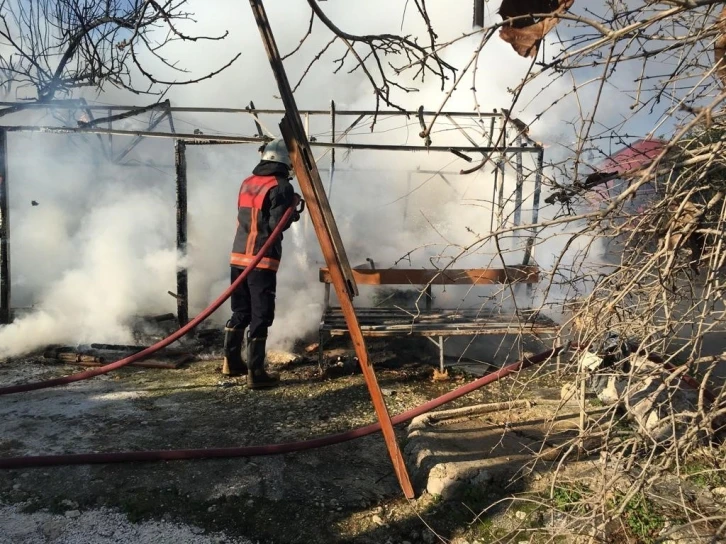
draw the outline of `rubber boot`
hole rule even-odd
[[[236,328],[229,327],[229,323],[225,328],[224,349],[224,360],[222,370],[223,375],[232,377],[246,375],[248,372],[248,368],[242,358],[242,346],[245,330]]]
[[[261,389],[277,387],[279,384],[279,375],[272,373],[268,374],[265,370],[264,365],[266,349],[266,343],[267,337],[261,338],[248,338],[248,358],[249,368],[247,382],[248,387],[252,389]]]

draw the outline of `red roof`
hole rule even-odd
[[[656,139],[640,140],[626,147],[607,158],[596,167],[597,171],[604,172],[611,172],[620,174],[641,168],[649,164],[659,155],[666,143],[665,141]]]

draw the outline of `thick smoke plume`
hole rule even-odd
[[[146,140],[128,157],[126,166],[111,165],[102,154],[99,141],[92,137],[11,134],[10,157],[13,306],[25,308],[13,324],[0,330],[0,357],[15,356],[49,343],[132,342],[130,325],[134,316],[174,312],[175,271],[178,261],[175,249],[173,147],[171,141]],[[442,267],[465,246],[490,229],[493,165],[471,176],[442,176],[415,173],[416,169],[457,171],[467,164],[450,154],[338,152],[331,201],[352,265],[360,265],[372,258],[378,266]],[[184,263],[189,267],[191,313],[202,309],[228,285],[228,256],[235,227],[237,189],[259,158],[254,144],[188,148],[189,178],[189,249]],[[280,107],[276,89],[254,20],[245,3],[221,1],[194,4],[201,33],[230,29],[230,37],[223,42],[178,44],[187,66],[203,72],[206,59],[243,49],[245,62],[207,82],[171,90],[168,96],[175,105],[246,107],[251,98],[258,107]],[[279,276],[277,319],[271,331],[271,346],[283,347],[316,329],[322,307],[322,288],[317,276],[323,260],[307,216],[285,234],[283,263]],[[332,75],[331,58],[324,57],[295,94],[300,108],[327,108],[333,98],[338,108],[373,108],[370,90],[360,74]],[[476,84],[482,112],[510,105],[512,98],[507,89],[517,85],[530,65],[503,43],[493,42],[482,55]],[[365,8],[329,2],[326,11],[350,32],[399,31],[400,19],[390,17],[388,2],[367,2]],[[269,3],[268,8],[281,51],[292,51],[307,28],[307,12],[304,5]],[[372,135],[368,125],[355,130],[352,141],[419,144],[417,119],[397,118],[380,120]],[[252,134],[254,125],[248,116],[175,115],[176,130]],[[431,14],[442,37],[454,37],[470,29],[470,5],[431,5]],[[567,100],[545,114],[530,132],[537,141],[562,141],[568,138],[555,120],[567,110]],[[319,46],[329,38],[317,27],[310,40],[286,65],[291,81],[296,81]],[[536,103],[550,103],[564,91],[558,82],[539,94],[530,90],[521,97],[519,117],[541,113]],[[409,108],[436,109],[443,96],[434,81],[403,99]],[[502,266],[497,250],[490,242],[460,260],[457,267]],[[439,296],[443,305],[481,304],[481,294],[449,290]],[[468,61],[478,37],[450,47],[446,59],[457,66]],[[474,105],[468,84],[453,94],[446,110],[472,110]],[[435,146],[462,141],[460,134],[444,121],[433,135]],[[142,100],[116,91],[87,97],[91,102],[128,104]],[[330,139],[328,119],[311,119],[311,134],[322,140]],[[523,245],[521,239],[505,247],[507,264],[520,263]],[[533,180],[531,173],[525,186],[524,222],[530,219]],[[536,261],[545,268],[552,263],[553,248],[539,247]],[[23,123],[53,124],[52,117],[26,114]],[[212,317],[212,325],[222,325],[230,312],[227,304]],[[265,127],[277,135],[279,118],[263,117]],[[319,164],[327,188],[330,153]],[[121,128],[144,128],[144,119],[125,121]],[[506,194],[511,196],[514,180],[511,168],[507,171]],[[485,145],[486,123],[477,127]],[[514,203],[508,202],[504,220],[508,221]],[[547,153],[559,155],[563,150],[553,146]],[[525,159],[526,170],[534,168],[531,160]],[[404,28],[416,34],[424,28]]]

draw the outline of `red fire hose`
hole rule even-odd
[[[134,362],[142,360],[184,336],[192,330],[219,308],[231,295],[235,289],[258,264],[268,250],[280,235],[299,202],[296,197],[296,202],[284,213],[280,221],[252,261],[239,276],[215,301],[188,323],[167,337],[153,345],[139,352],[118,361],[94,369],[59,378],[43,381],[0,388],[0,396],[64,385],[87,379],[110,372]]]
[[[0,458],[0,469],[12,469],[33,467],[65,465],[184,460],[197,459],[247,457],[288,453],[333,445],[369,435],[380,430],[380,424],[377,423],[340,433],[303,441],[255,446],[183,450],[161,450],[130,452],[55,455]],[[392,421],[394,425],[406,422],[417,416],[430,411],[519,370],[541,363],[559,354],[565,348],[557,347],[529,358],[513,363],[408,411],[393,417]]]

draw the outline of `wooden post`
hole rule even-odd
[[[187,180],[186,143],[182,140],[175,140],[176,193],[177,254],[183,259],[186,255],[187,245]],[[188,273],[185,265],[177,266],[177,286],[176,293],[178,321],[180,328],[188,323]]]
[[[474,0],[473,7],[473,27],[484,27],[485,0]]]
[[[6,324],[10,323],[12,318],[10,304],[11,281],[10,275],[9,206],[8,174],[7,161],[7,133],[5,129],[0,128],[0,324]]]
[[[279,125],[288,148],[293,166],[324,256],[332,278],[333,283],[371,398],[397,478],[406,497],[413,498],[414,493],[401,451],[397,442],[393,426],[371,363],[352,301],[353,296],[358,294],[356,284],[315,162],[301,120],[263,4],[262,0],[249,0],[287,113]]]

